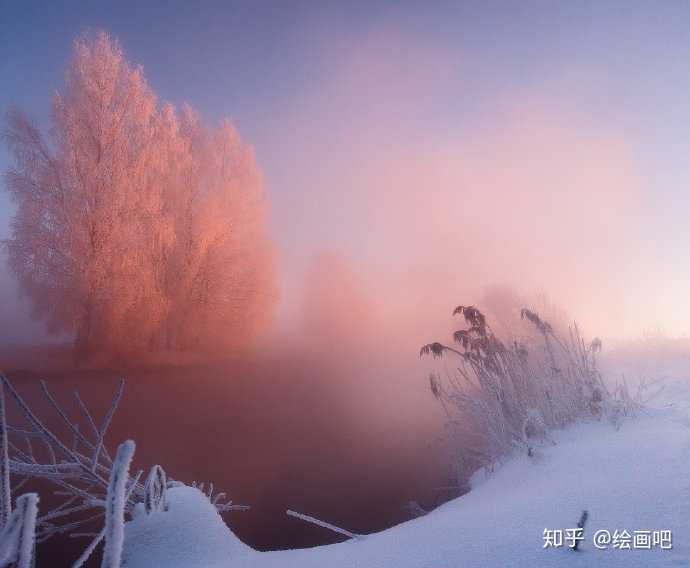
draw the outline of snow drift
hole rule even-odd
[[[206,497],[194,488],[180,487],[169,489],[170,511],[136,518],[126,526],[124,558],[127,568],[256,567],[402,568],[541,567],[638,567],[687,565],[690,558],[690,523],[687,512],[690,508],[690,485],[687,474],[690,461],[690,386],[686,381],[668,380],[664,392],[637,417],[624,422],[618,429],[607,422],[590,421],[554,433],[555,445],[542,446],[533,456],[515,455],[488,477],[483,472],[474,475],[471,492],[442,506],[427,515],[365,538],[309,549],[259,553],[242,544],[227,527]],[[673,536],[672,549],[595,548],[591,536],[601,528],[609,531],[670,530]],[[590,514],[578,552],[562,548],[544,548],[543,529],[573,529],[585,508]]]

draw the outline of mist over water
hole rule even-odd
[[[422,377],[399,373],[405,363],[390,364],[372,349],[366,351],[339,343],[329,345],[326,353],[318,343],[298,344],[287,338],[270,346],[262,356],[222,364],[126,370],[127,387],[107,441],[112,448],[123,439],[135,439],[138,445],[134,468],[147,470],[155,463],[161,464],[171,477],[184,481],[212,481],[217,489],[226,492],[235,503],[251,505],[248,513],[229,513],[224,516],[238,536],[259,550],[313,545],[339,540],[333,534],[286,517],[285,509],[304,511],[360,532],[377,531],[410,518],[405,506],[414,499],[430,509],[444,499],[434,489],[447,484],[451,469],[438,441],[441,421]],[[40,398],[37,376],[45,377],[52,392],[76,415],[69,392],[77,388],[97,416],[103,416],[120,371],[74,371],[34,373],[8,370],[8,376],[40,413],[54,423],[51,410]],[[41,549],[42,556],[55,553],[67,560],[79,554],[80,545],[58,538]]]
[[[447,38],[435,41],[406,22],[368,27],[352,41],[309,36],[321,47],[302,85],[257,123],[247,119],[249,136],[239,126],[242,139],[252,146],[270,207],[271,241],[276,250],[275,285],[279,298],[266,329],[241,353],[222,352],[207,356],[169,356],[134,364],[117,358],[96,364],[73,356],[67,345],[70,335],[49,336],[33,315],[2,255],[0,262],[0,367],[42,414],[51,412],[39,399],[37,379],[43,377],[64,402],[75,387],[102,417],[117,377],[126,377],[126,391],[108,439],[111,449],[128,437],[137,441],[136,469],[160,463],[175,480],[212,482],[236,503],[252,505],[251,512],[227,514],[226,519],[241,538],[259,550],[332,543],[333,535],[284,516],[287,508],[311,514],[356,532],[373,532],[410,518],[403,506],[413,500],[430,509],[447,497],[438,488],[454,481],[442,410],[430,392],[427,378],[431,369],[449,373],[452,363],[419,359],[420,346],[434,340],[449,342],[453,331],[463,326],[450,315],[457,304],[480,306],[501,337],[512,339],[526,332],[518,314],[521,307],[532,308],[558,327],[577,321],[587,338],[604,338],[604,370],[615,378],[624,373],[633,380],[658,375],[662,359],[668,374],[688,371],[687,341],[661,336],[636,343],[643,330],[661,326],[673,336],[688,328],[664,294],[665,280],[649,277],[649,268],[660,262],[645,246],[647,214],[654,199],[639,160],[639,144],[620,121],[600,120],[586,110],[601,71],[587,67],[515,88],[499,88],[485,100],[471,87],[490,74],[473,53],[449,49]],[[43,554],[75,555],[72,545],[60,540],[48,545]],[[682,295],[675,295],[681,315],[686,307]],[[0,227],[3,239],[10,233],[9,224]]]

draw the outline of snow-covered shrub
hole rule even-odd
[[[606,410],[606,414],[613,425],[618,429],[623,419],[638,414],[648,403],[662,392],[664,388],[663,379],[652,381],[642,380],[631,390],[625,377],[623,375],[615,384],[611,391],[611,396],[607,403]]]
[[[41,382],[41,392],[61,421],[61,430],[52,430],[35,414],[7,378],[0,373],[0,568],[5,558],[19,558],[18,554],[33,550],[34,542],[40,543],[55,535],[66,534],[72,537],[91,537],[91,542],[72,566],[78,568],[85,564],[99,545],[105,541],[102,567],[119,568],[123,544],[125,521],[133,515],[136,509],[166,512],[167,490],[182,483],[169,479],[160,466],[154,466],[145,484],[139,483],[143,470],[130,475],[129,469],[135,448],[134,441],[126,441],[120,445],[114,458],[108,453],[104,439],[123,392],[124,380],[120,381],[105,417],[99,426],[78,393],[74,392],[74,399],[84,424],[71,420],[49,391],[45,382]],[[11,506],[10,474],[21,479],[15,490],[29,480],[46,481],[57,488],[55,495],[65,499],[58,506],[37,516],[37,495],[29,494],[18,498],[14,512]],[[247,508],[225,500],[225,493],[214,493],[211,483],[207,498],[216,511],[243,510]],[[7,424],[4,401],[6,390],[26,422],[20,427]],[[104,527],[98,532],[86,532],[97,522]],[[31,564],[16,564],[22,568]]]
[[[202,492],[215,507],[218,512],[237,511],[246,511],[250,509],[250,507],[245,505],[237,505],[229,500],[222,502],[227,499],[227,495],[223,492],[214,493],[214,487],[213,483],[209,483],[207,489],[205,489],[206,485],[204,482],[198,483],[194,480],[191,485],[191,486]]]
[[[549,429],[562,426],[585,416],[601,416],[610,405],[612,399],[597,368],[596,355],[602,346],[598,338],[587,345],[582,338],[576,325],[571,328],[567,340],[558,336],[550,324],[528,309],[522,309],[521,317],[535,327],[541,343],[533,345],[515,342],[508,346],[494,333],[482,312],[474,306],[458,306],[452,314],[463,316],[468,327],[455,332],[453,337],[457,347],[436,342],[422,346],[420,354],[438,358],[448,355],[456,356],[458,364],[454,372],[443,376],[434,372],[429,377],[431,391],[443,406],[454,439],[463,442],[462,451],[469,459],[471,468],[489,465],[518,446],[528,447],[533,438],[547,438]]]

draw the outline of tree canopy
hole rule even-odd
[[[143,76],[142,68],[129,65],[118,43],[103,32],[76,40],[63,91],[54,97],[51,129],[47,137],[18,109],[9,110],[4,134],[15,160],[6,174],[6,186],[17,206],[10,237],[6,243],[10,263],[37,316],[53,331],[73,333],[78,350],[87,353],[145,354],[153,351],[225,349],[247,344],[266,323],[273,303],[272,248],[266,230],[267,199],[252,149],[243,143],[229,120],[211,128],[187,104],[179,111],[159,101]]]

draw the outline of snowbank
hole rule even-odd
[[[168,510],[147,515],[140,504],[132,521],[125,525],[125,546],[123,554],[123,566],[130,568],[180,567],[219,568],[232,565],[230,560],[239,555],[254,551],[238,539],[225,524],[215,508],[204,494],[194,487],[182,486],[168,489]]]
[[[690,554],[690,382],[675,382],[668,387],[666,397],[638,418],[625,422],[619,430],[606,423],[581,424],[555,434],[556,445],[540,449],[535,457],[515,456],[489,477],[476,476],[472,491],[427,515],[360,540],[309,549],[258,553],[240,542],[224,524],[207,499],[197,490],[187,487],[170,490],[171,511],[148,517],[140,516],[127,525],[125,552],[126,568],[152,567],[183,568],[199,567],[250,568],[417,568],[510,567],[515,568],[608,566],[615,567],[689,566]],[[596,549],[591,536],[598,530],[672,530],[673,550]],[[581,550],[543,548],[543,530],[574,528],[584,508],[590,511]]]

